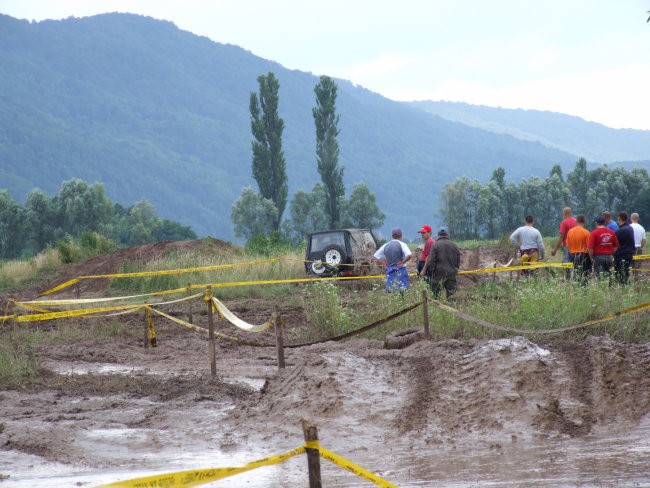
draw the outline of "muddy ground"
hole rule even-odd
[[[124,318],[134,331],[111,341],[92,341],[35,348],[35,356],[50,373],[44,385],[0,391],[0,486],[89,486],[167,471],[238,465],[302,445],[301,418],[317,424],[322,445],[403,487],[438,486],[650,486],[650,344],[619,343],[602,336],[576,342],[556,338],[544,344],[518,337],[494,340],[440,341],[419,340],[403,349],[387,349],[383,340],[356,339],[286,350],[287,368],[279,371],[275,348],[257,348],[226,343],[217,345],[217,377],[211,377],[206,336],[157,318],[158,348],[142,348],[141,318]],[[301,456],[278,466],[261,468],[208,486],[307,486],[306,461]],[[271,301],[252,299],[227,302],[237,315],[256,324],[271,313]],[[365,481],[323,460],[324,487],[372,486]],[[304,325],[301,309],[286,310],[287,328],[295,330]],[[466,259],[490,260],[479,252],[467,253]],[[273,341],[272,331],[261,332],[262,341]],[[220,324],[226,333],[234,333],[232,326]],[[420,326],[415,313],[413,326]]]

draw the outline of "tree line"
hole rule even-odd
[[[344,227],[375,228],[383,225],[385,216],[378,207],[375,194],[363,182],[355,184],[347,200],[343,180],[344,168],[338,165],[340,150],[337,139],[339,116],[336,112],[337,84],[329,76],[321,76],[318,84],[314,88],[315,106],[312,110],[316,136],[316,164],[321,181],[316,183],[311,191],[298,190],[289,204],[290,218],[283,220],[288,198],[288,187],[284,154],[282,147],[283,119],[278,115],[279,95],[279,82],[273,72],[258,77],[259,93],[252,92],[250,96],[249,109],[251,117],[252,145],[252,174],[258,186],[259,192],[250,187],[244,188],[241,195],[233,204],[231,214],[235,236],[251,241],[257,237],[273,235],[282,240],[294,243],[301,243],[309,232]]]
[[[41,189],[33,189],[28,195],[24,207],[17,203],[6,189],[0,192],[0,258],[7,259],[32,256],[49,246],[61,241],[81,238],[84,233],[96,233],[112,241],[120,246],[128,246],[168,240],[196,239],[196,235],[189,226],[184,226],[174,221],[159,218],[153,205],[144,199],[128,207],[112,202],[105,194],[103,185],[97,183],[91,184],[79,179],[64,181],[57,195],[49,197]]]
[[[521,225],[525,215],[534,215],[535,225],[543,235],[555,235],[562,217],[562,209],[567,206],[572,208],[574,214],[584,213],[589,223],[606,209],[614,213],[619,211],[636,212],[650,221],[650,177],[645,169],[637,168],[630,170],[620,167],[599,166],[588,170],[586,159],[581,158],[564,179],[560,165],[554,166],[547,178],[532,177],[517,184],[506,181],[504,168],[496,168],[487,184],[464,177],[446,185],[441,194],[440,215],[454,237],[461,239],[495,239],[510,233]]]

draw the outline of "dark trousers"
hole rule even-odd
[[[614,266],[616,279],[617,283],[618,283],[624,286],[628,284],[630,272],[630,268],[632,263],[633,258],[633,254],[624,254],[620,255],[616,255],[614,258]]]
[[[612,255],[607,254],[594,255],[593,269],[596,276],[599,280],[605,277],[609,279],[611,286],[611,271],[613,260]],[[602,272],[603,276],[600,276]]]
[[[587,283],[592,269],[592,262],[590,257],[588,253],[574,253],[570,255],[573,263],[574,274],[574,278],[580,282],[585,287]]]
[[[436,299],[439,298],[441,292],[444,286],[447,298],[451,297],[455,292],[457,288],[456,274],[449,275],[437,274],[433,274],[430,278],[430,286],[433,294]]]

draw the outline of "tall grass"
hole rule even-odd
[[[63,262],[60,255],[59,250],[48,248],[35,256],[25,260],[15,260],[0,262],[0,290],[14,289],[34,282],[41,279],[45,276],[52,273],[63,266]]]
[[[143,293],[182,288],[188,285],[213,285],[215,295],[221,298],[259,297],[285,295],[291,293],[292,284],[276,284],[254,285],[258,281],[296,279],[306,278],[303,262],[304,254],[298,250],[285,255],[280,261],[264,262],[272,258],[263,255],[246,253],[221,253],[217,255],[203,255],[195,253],[174,253],[140,266],[128,262],[123,265],[122,272],[129,273],[145,271],[157,271],[173,269],[182,269],[234,264],[242,266],[218,270],[148,277],[117,278],[112,280],[110,287],[113,291]],[[236,286],[228,283],[239,283]]]

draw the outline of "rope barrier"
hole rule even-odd
[[[437,300],[431,299],[432,302],[442,309],[466,321],[479,325],[483,327],[501,331],[519,334],[551,334],[575,330],[588,327],[593,325],[611,320],[615,318],[645,310],[650,309],[650,302],[649,302],[617,312],[603,316],[603,317],[572,326],[552,329],[522,329],[506,326],[498,325],[470,315],[460,311]]]

